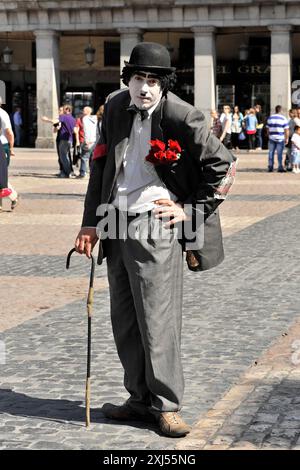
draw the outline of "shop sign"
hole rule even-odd
[[[243,74],[269,74],[270,72],[270,65],[242,65],[238,67],[237,72]]]
[[[217,74],[231,74],[235,72],[239,74],[244,74],[265,75],[270,74],[270,68],[271,68],[269,64],[226,64],[222,65],[217,65]]]

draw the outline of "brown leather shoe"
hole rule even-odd
[[[102,411],[106,418],[118,420],[123,421],[140,421],[153,422],[155,417],[145,410],[145,413],[140,413],[136,411],[125,403],[125,404],[117,406],[110,403],[105,403],[102,407],[101,411]]]
[[[180,437],[184,436],[190,432],[191,427],[185,423],[178,412],[161,412],[156,415],[156,417],[160,431],[165,435],[172,437]]]

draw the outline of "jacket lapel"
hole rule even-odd
[[[114,152],[107,160],[104,170],[102,188],[102,194],[101,198],[102,202],[108,202],[122,165],[123,158],[128,142],[129,137],[131,130],[133,118],[132,113],[127,111],[130,101],[130,96],[128,92],[128,96],[124,100],[118,112],[116,130],[114,130],[113,140]]]
[[[151,130],[151,139],[153,140],[157,139],[163,141],[164,141],[164,137],[163,130],[161,126],[161,124],[163,116],[163,110],[165,98],[162,98],[159,104],[155,110],[154,110],[152,115]],[[159,166],[155,166],[156,173],[157,173],[160,179],[162,179],[163,175],[162,168]]]
[[[115,163],[116,175],[118,175],[122,164],[123,158],[128,142],[132,126],[134,114],[128,111],[127,111],[130,101],[130,97],[128,93],[128,97],[124,103],[122,107],[118,116],[118,122],[121,124],[119,128],[119,134],[115,148]]]
[[[162,141],[164,140],[163,131],[161,125],[161,123],[163,115],[163,109],[165,98],[162,98],[159,104],[153,112],[152,116],[151,129],[151,139],[158,139]]]

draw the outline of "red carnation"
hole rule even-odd
[[[166,156],[166,160],[170,162],[172,161],[176,161],[178,158],[177,153],[171,150],[168,150],[165,152]]]
[[[148,155],[145,158],[145,160],[155,165],[161,165],[170,163],[175,161],[179,159],[180,157],[181,148],[178,142],[172,140],[168,140],[168,147],[165,151],[166,144],[158,139],[149,141],[151,148]]]
[[[160,151],[164,151],[165,149],[165,143],[161,141],[158,139],[154,140],[150,140],[150,144],[154,152]]]
[[[168,148],[173,151],[179,153],[181,152],[181,148],[178,142],[179,141],[175,141],[170,139],[169,141],[168,139]]]

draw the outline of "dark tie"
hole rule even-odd
[[[141,118],[142,121],[148,117],[149,115],[148,111],[147,110],[143,110],[139,109],[136,105],[132,105],[127,108],[127,111],[134,113],[136,113],[140,114]]]

